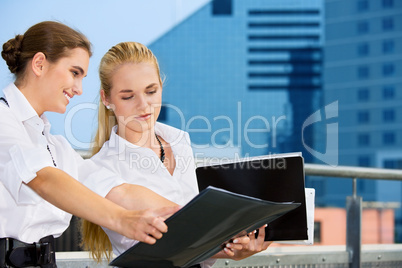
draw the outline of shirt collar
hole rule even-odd
[[[140,147],[129,142],[123,138],[118,135],[117,134],[117,125],[115,125],[112,129],[109,140],[106,142],[104,146],[107,145],[108,147],[107,154],[108,156],[113,155],[124,153],[126,149],[126,147],[138,148]]]
[[[160,136],[168,143],[172,146],[177,144],[181,142],[183,139],[184,134],[185,136],[185,132],[181,130],[165,124],[158,122],[156,122],[155,127],[155,133]]]
[[[126,149],[138,149],[143,147],[141,147],[133,144],[129,142],[123,138],[117,135],[117,125],[112,128],[110,137],[107,142],[109,149],[108,147],[107,156],[112,155],[124,153]],[[185,132],[175,128],[159,122],[156,122],[155,127],[155,133],[160,136],[168,143],[172,146],[176,145],[182,141],[185,134]]]
[[[12,83],[5,88],[4,88],[3,92],[8,103],[10,108],[15,116],[22,122],[28,121],[28,123],[36,128],[40,131],[44,131],[45,135],[50,133],[50,123],[44,113],[40,118],[27,99],[15,85],[16,84]]]
[[[3,91],[6,99],[8,103],[10,108],[20,121],[22,122],[27,120],[38,115],[31,105],[25,97],[21,92],[15,85],[14,83],[10,83]]]

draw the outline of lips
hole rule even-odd
[[[72,97],[67,94],[69,93],[64,92],[64,95],[68,101],[69,102],[71,98]]]
[[[136,117],[137,120],[144,120],[144,121],[149,119],[151,116],[151,114],[143,114],[141,115]]]

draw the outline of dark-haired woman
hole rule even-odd
[[[2,56],[11,71],[16,77],[15,82],[9,85],[3,90],[4,96],[0,103],[0,267],[24,267],[29,266],[56,267],[52,245],[52,239],[61,235],[68,226],[72,214],[111,229],[128,237],[152,244],[168,229],[162,217],[174,212],[177,208],[173,207],[151,210],[129,211],[106,199],[110,195],[118,195],[124,198],[130,190],[130,199],[137,190],[139,197],[162,198],[140,186],[128,185],[118,179],[111,183],[113,174],[99,168],[99,179],[96,186],[90,185],[92,189],[105,189],[96,193],[107,197],[100,197],[80,183],[87,183],[82,175],[92,162],[81,158],[63,137],[50,135],[50,124],[44,115],[46,111],[64,113],[71,98],[82,93],[82,79],[86,76],[91,52],[91,45],[85,36],[63,24],[57,22],[46,21],[37,24],[28,29],[24,35],[18,35],[3,45]]]

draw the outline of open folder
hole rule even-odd
[[[223,244],[238,234],[252,231],[298,207],[300,203],[276,203],[238,194],[212,187],[207,187],[181,209],[165,221],[168,227],[168,232],[154,244],[138,243],[113,260],[109,265],[123,267],[147,267],[151,268],[168,267],[188,267],[203,261],[220,251]]]
[[[197,178],[200,191],[210,186],[221,188],[236,193],[276,202],[297,202],[301,204],[297,209],[270,223],[266,229],[266,241],[308,240],[308,236],[304,172],[304,160],[300,153],[287,153],[282,154],[271,155],[241,159],[224,163],[220,162],[216,164],[206,163],[196,169]]]

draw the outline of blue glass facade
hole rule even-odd
[[[325,62],[324,99],[326,103],[337,100],[339,104],[339,157],[340,165],[345,165],[394,168],[401,168],[399,164],[402,160],[402,28],[402,2],[389,0],[327,0],[325,8],[326,12],[325,25]],[[361,180],[358,184],[358,195],[363,196],[363,201],[401,202],[402,187],[400,182],[393,182]],[[343,206],[345,202],[344,195],[345,189],[351,189],[351,182],[338,180],[326,180],[323,184],[324,192],[340,193],[331,195],[324,195],[319,198],[321,203]],[[401,210],[397,209],[396,241],[402,241],[402,219]]]
[[[231,1],[212,1],[150,45],[160,62],[161,70],[166,72],[166,79],[164,89],[164,109],[162,121],[190,132],[195,154],[199,157],[234,157],[251,156],[283,152],[302,151],[307,163],[313,161],[311,155],[305,151],[301,138],[302,124],[307,117],[320,107],[321,93],[323,12],[321,1],[274,1],[252,0],[248,1],[235,0]],[[305,131],[304,142],[313,147],[315,142],[313,127]]]
[[[329,142],[328,123],[335,122],[339,124],[339,143],[337,157],[340,165],[399,168],[402,161],[402,82],[402,2],[389,0],[272,1],[253,0],[245,1],[236,0],[230,1],[212,1],[150,45],[160,61],[161,69],[166,72],[163,121],[190,132],[197,157],[223,157],[250,156],[281,152],[302,151],[306,161],[323,163],[307,151],[306,147],[314,148],[318,152],[325,153]],[[345,206],[345,197],[352,194],[352,182],[348,180],[311,177],[305,179],[307,186],[316,188],[316,206]],[[401,201],[402,183],[359,180],[357,191],[365,201]],[[303,125],[310,115],[334,101],[338,102],[338,116],[329,122],[319,121],[307,128]],[[401,225],[401,211],[397,210],[397,224]]]

